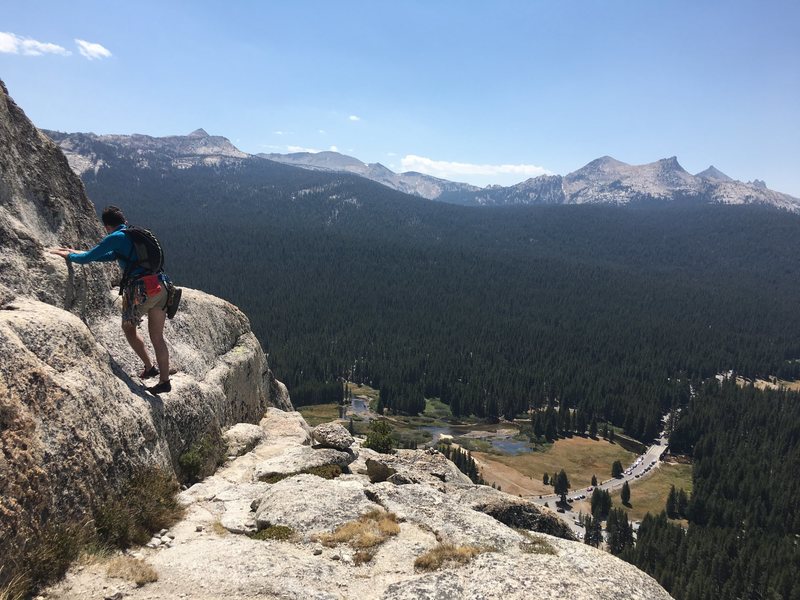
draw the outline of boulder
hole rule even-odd
[[[354,439],[347,429],[338,423],[325,423],[319,425],[312,430],[312,439],[321,447],[339,450],[346,450],[353,445]]]
[[[423,451],[417,450],[397,450],[395,454],[381,454],[364,448],[365,470],[371,481],[376,482],[389,480],[397,484],[416,483],[430,483],[435,485],[448,484],[458,486],[473,486],[472,481],[441,453],[432,449]]]
[[[567,598],[574,600],[616,600],[622,598],[629,600],[670,600],[670,596],[655,581],[632,565],[618,559],[612,555],[583,544],[553,539],[549,539],[557,554],[504,554],[493,552],[480,554],[467,564],[456,568],[446,568],[389,585],[380,597],[383,600],[429,600],[451,598],[475,600],[493,598],[508,600],[525,600],[529,598],[560,600]],[[563,544],[570,544],[568,550]]]
[[[524,499],[506,493],[487,486],[477,485],[451,491],[458,499],[459,503],[472,509],[489,515],[509,527],[539,532],[571,540],[575,538],[569,526],[561,519],[550,511]]]
[[[365,494],[363,485],[355,481],[326,480],[316,476],[303,474],[291,477],[274,484],[263,495],[258,503],[255,517],[257,528],[260,530],[271,525],[282,525],[290,527],[298,533],[308,534],[332,531],[337,527],[375,509],[380,510],[380,506],[370,501]]]
[[[388,511],[395,513],[399,519],[414,523],[423,528],[433,532],[439,540],[461,545],[467,544],[482,547],[490,547],[500,549],[517,548],[523,539],[520,534],[487,515],[463,506],[456,495],[444,493],[426,484],[411,484],[399,486],[388,482],[383,482],[369,487],[366,492],[368,497],[382,506]]]
[[[267,436],[264,429],[257,425],[246,423],[238,423],[224,432],[223,439],[227,447],[227,454],[230,456],[239,456],[251,450]]]
[[[328,448],[317,449],[307,446],[292,445],[287,447],[283,453],[260,463],[255,470],[255,479],[262,480],[277,476],[297,474],[311,469],[331,465],[336,465],[343,468],[348,466],[357,456],[351,451],[341,451]]]
[[[311,444],[311,430],[299,412],[288,412],[275,408],[269,408],[266,413],[258,425],[266,432],[268,439],[272,442],[277,439],[281,439],[285,442],[306,445]]]
[[[392,476],[396,474],[396,471],[391,467],[387,465],[385,461],[375,459],[370,457],[366,459],[366,469],[369,480],[373,483],[379,483],[387,480]]]

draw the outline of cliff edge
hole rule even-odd
[[[185,289],[181,311],[167,326],[166,335],[174,368],[173,392],[160,399],[147,394],[138,380],[131,377],[141,367],[121,332],[119,298],[112,286],[116,265],[74,265],[46,252],[50,246],[89,248],[103,237],[95,210],[58,147],[36,129],[0,83],[0,280],[0,554],[5,576],[36,541],[43,528],[87,521],[99,498],[121,488],[136,470],[155,467],[170,473],[177,471],[180,456],[206,435],[220,435],[221,430],[238,422],[258,422],[269,406],[292,409],[285,387],[272,376],[265,356],[243,313],[230,303],[198,291]]]

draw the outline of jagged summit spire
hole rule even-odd
[[[715,180],[722,181],[734,181],[729,176],[722,172],[712,165],[705,170],[696,174],[696,176],[705,179]]]
[[[210,137],[210,136],[203,128],[199,128],[188,134],[188,137]]]

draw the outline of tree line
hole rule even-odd
[[[422,409],[424,397],[441,397],[455,415],[474,415],[488,419],[511,418],[552,402],[592,424],[606,422],[645,442],[657,433],[661,415],[685,401],[689,382],[732,368],[748,376],[800,374],[800,317],[791,298],[800,296],[800,283],[786,274],[800,269],[800,218],[752,207],[641,208],[559,207],[465,208],[412,198],[355,176],[307,171],[263,161],[245,161],[236,167],[155,168],[143,170],[101,154],[110,166],[85,175],[87,189],[98,206],[112,201],[123,206],[132,222],[153,228],[167,250],[168,269],[180,284],[201,288],[233,301],[247,313],[277,375],[294,392],[330,385],[341,377],[385,389],[385,407],[412,414]]]

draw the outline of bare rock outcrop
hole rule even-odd
[[[247,317],[230,303],[198,291],[185,289],[181,310],[165,331],[175,373],[172,393],[159,398],[147,394],[133,374],[142,368],[120,331],[120,297],[111,289],[117,265],[74,265],[46,252],[51,246],[90,247],[103,237],[94,208],[60,150],[31,124],[0,81],[0,267],[0,552],[4,564],[14,564],[25,541],[34,540],[45,524],[52,526],[90,519],[93,506],[106,495],[120,489],[136,470],[153,467],[168,471],[177,470],[180,456],[207,434],[218,440],[221,429],[240,422],[258,422],[272,405],[291,410],[288,393],[270,372],[266,357],[251,329]]]
[[[409,450],[401,453],[406,477],[425,482],[395,485],[389,482],[372,483],[366,473],[355,472],[327,480],[311,474],[296,474],[272,484],[255,481],[258,466],[266,459],[277,458],[302,448],[310,452],[321,451],[298,442],[297,432],[305,430],[291,412],[282,419],[266,418],[261,423],[271,430],[255,448],[223,466],[213,475],[179,495],[186,508],[186,518],[170,529],[171,543],[135,551],[134,556],[146,560],[159,574],[158,581],[142,587],[109,578],[101,565],[86,565],[71,570],[64,581],[46,591],[48,596],[68,600],[121,594],[132,600],[179,597],[234,600],[257,597],[379,600],[418,599],[546,598],[668,600],[669,596],[652,578],[610,554],[581,543],[541,533],[535,527],[547,521],[548,511],[493,489],[455,480],[447,482],[423,472],[430,466],[441,469],[433,453]],[[416,559],[444,542],[473,548],[479,554],[464,566],[451,562],[430,573],[415,566]],[[324,536],[338,530],[343,538],[358,531],[369,515],[386,516],[390,511],[397,528],[383,541],[365,536],[358,544],[338,543]],[[487,507],[513,507],[529,518],[508,524],[489,513]],[[528,517],[540,513],[540,521]]]

